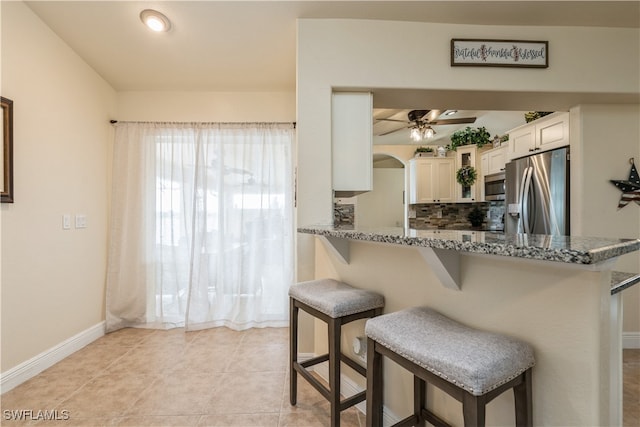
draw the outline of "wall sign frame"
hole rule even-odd
[[[13,182],[13,101],[4,97],[0,97],[0,103],[2,110],[2,132],[0,136],[2,140],[2,148],[0,151],[0,203],[14,203]]]
[[[548,41],[503,40],[487,39],[451,39],[451,66],[480,66],[503,67],[534,68],[549,68]]]

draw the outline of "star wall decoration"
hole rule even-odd
[[[610,180],[616,187],[622,191],[622,195],[618,205],[618,209],[625,207],[630,202],[634,201],[640,206],[640,178],[635,166],[634,159],[630,158],[631,168],[628,180]]]

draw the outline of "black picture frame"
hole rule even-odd
[[[2,150],[0,150],[2,157],[0,160],[1,174],[2,178],[0,182],[0,203],[14,203],[13,161],[13,101],[7,98],[0,97],[0,103],[2,110]]]
[[[487,39],[451,39],[451,66],[511,67],[522,68],[549,68],[549,41],[509,40]]]

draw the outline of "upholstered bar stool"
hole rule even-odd
[[[532,426],[532,393],[531,370],[535,362],[532,348],[527,344],[503,335],[478,330],[460,324],[429,308],[411,308],[367,320],[365,331],[367,338],[367,426],[381,426],[383,413],[382,356],[387,357],[414,374],[414,414],[399,422],[396,426],[424,425],[425,421],[437,426],[449,426],[446,422],[426,408],[426,382],[438,387],[462,403],[465,426],[485,426],[485,405],[505,391],[513,388],[515,399],[515,418],[517,426]]]
[[[330,402],[331,426],[340,426],[340,412],[364,400],[367,394],[363,391],[341,401],[340,394],[340,361],[352,368],[361,375],[366,377],[366,369],[341,352],[341,326],[356,320],[381,315],[385,300],[382,295],[369,291],[358,289],[333,279],[322,279],[295,284],[289,290],[290,306],[290,404],[296,406],[297,396],[297,373],[302,376]],[[328,324],[328,353],[299,363],[297,359],[298,355],[298,320],[299,308]],[[329,388],[327,388],[307,371],[310,366],[329,361]]]

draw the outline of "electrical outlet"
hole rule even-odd
[[[82,229],[87,227],[87,219],[86,215],[81,214],[75,216],[75,228],[78,229]]]
[[[353,339],[352,345],[354,354],[362,361],[366,362],[367,346],[367,342],[366,337],[362,336],[358,336]]]

